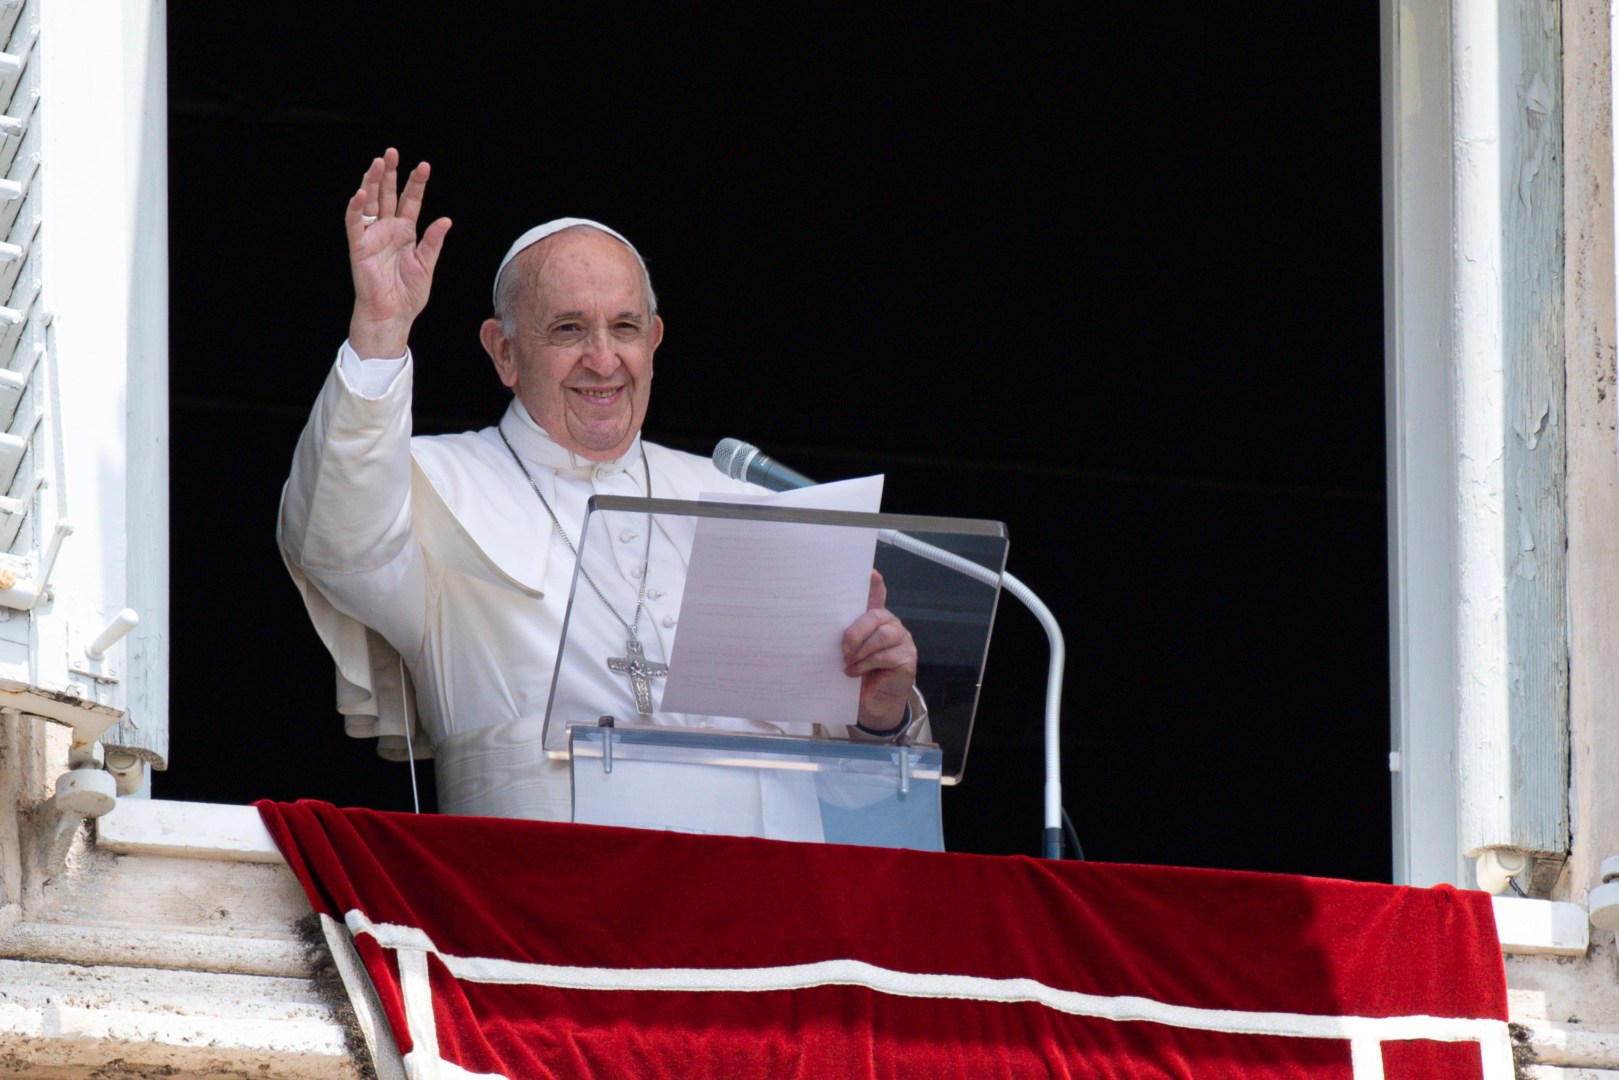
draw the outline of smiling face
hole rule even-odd
[[[505,318],[485,321],[479,335],[501,378],[536,421],[557,442],[587,460],[604,461],[619,457],[630,447],[645,418],[649,400],[654,354],[662,338],[663,322],[648,310],[649,296],[636,258],[624,244],[593,228],[573,228],[555,234],[521,253],[505,270],[518,276],[514,301]]]

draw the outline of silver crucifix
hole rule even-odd
[[[635,693],[637,710],[642,715],[653,715],[650,678],[668,676],[669,669],[666,663],[647,661],[642,645],[634,636],[626,641],[626,657],[607,658],[607,665],[614,673],[627,674],[631,679]]]

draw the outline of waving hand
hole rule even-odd
[[[348,202],[345,221],[355,299],[349,334],[351,345],[361,358],[394,357],[405,353],[411,326],[428,301],[435,266],[451,223],[448,218],[438,218],[417,237],[417,221],[431,167],[424,160],[409,173],[402,193],[398,191],[399,154],[391,147],[369,165],[359,188]]]

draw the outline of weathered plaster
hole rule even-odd
[[[1571,786],[1572,854],[1562,896],[1580,903],[1595,884],[1601,859],[1619,852],[1619,716],[1619,468],[1616,458],[1614,215],[1613,198],[1608,3],[1582,0],[1565,7],[1565,200],[1568,459]]]
[[[48,851],[56,817],[51,802],[53,778],[67,767],[68,729],[15,712],[0,714],[0,1006],[0,1077],[75,1080],[94,1077],[245,1078],[260,1080],[357,1080],[366,1074],[321,972],[331,963],[322,949],[313,953],[299,922],[310,913],[301,889],[287,866],[225,842],[210,854],[200,845],[152,845],[137,855],[101,849],[92,842],[92,829],[81,828],[65,854]],[[161,841],[168,818],[146,814],[153,820],[145,831]]]
[[[1602,859],[1619,851],[1619,727],[1614,722],[1619,689],[1619,531],[1619,457],[1616,453],[1614,230],[1612,188],[1610,14],[1607,0],[1572,0],[1564,5],[1565,293],[1569,672],[1571,853],[1556,895],[1584,905]],[[1612,933],[1592,927],[1590,952],[1581,957],[1507,956],[1510,1012],[1534,1065],[1521,1074],[1535,1080],[1619,1080],[1619,958]]]
[[[1456,548],[1458,693],[1457,763],[1460,847],[1470,856],[1489,848],[1510,848],[1538,856],[1530,892],[1546,896],[1567,851],[1566,640],[1563,336],[1564,315],[1561,30],[1555,0],[1518,0],[1500,5],[1453,5],[1454,356],[1452,369],[1457,430]]]

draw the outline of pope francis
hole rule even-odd
[[[599,494],[695,500],[699,493],[756,490],[719,472],[707,460],[641,440],[663,326],[645,264],[628,240],[602,224],[564,217],[519,236],[496,272],[492,316],[480,326],[480,341],[513,399],[496,425],[474,433],[412,438],[410,328],[428,301],[434,270],[452,223],[446,217],[417,228],[430,169],[420,162],[398,187],[399,155],[392,148],[371,162],[344,218],[355,296],[349,331],[298,444],[278,521],[278,541],[318,632],[338,665],[338,706],[351,735],[378,738],[382,754],[435,757],[439,806],[444,812],[566,820],[570,812],[567,764],[546,759],[541,730],[588,498]],[[649,522],[612,531],[621,573],[599,581],[601,632],[654,662],[668,657],[687,552]],[[846,675],[862,680],[852,738],[899,739],[925,722],[911,697],[918,655],[909,631],[885,606],[881,582],[874,574],[869,608],[845,631],[842,646]],[[626,698],[632,682],[602,665],[601,694]]]

